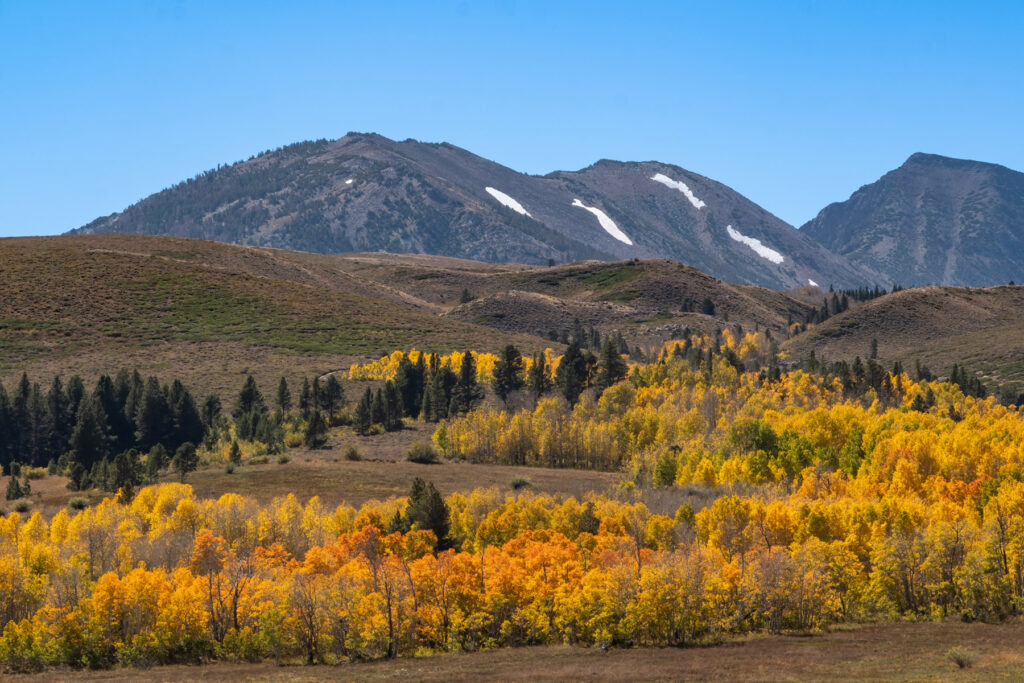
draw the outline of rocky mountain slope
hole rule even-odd
[[[800,230],[858,265],[883,273],[888,280],[907,286],[938,284],[978,287],[1024,281],[1024,174],[998,165],[925,154],[914,154],[900,167],[854,193],[848,200],[830,205]]]
[[[853,265],[721,183],[674,166],[655,162],[632,163],[601,161],[579,172],[557,172],[542,177],[522,174],[449,144],[430,144],[407,140],[399,143],[375,134],[350,134],[338,140],[299,143],[203,174],[145,199],[123,211],[94,221],[76,232],[169,235],[325,253],[372,251],[442,255],[486,261],[540,264],[588,259],[670,258],[695,267],[721,280],[788,289],[815,284],[849,287],[880,282],[879,275]]]

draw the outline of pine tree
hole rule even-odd
[[[341,384],[335,375],[331,373],[328,377],[325,384],[321,389],[319,393],[319,407],[326,415],[328,419],[333,421],[336,415],[336,412],[344,406],[345,399],[344,390]]]
[[[385,425],[386,421],[386,405],[382,388],[378,388],[372,399],[371,408],[371,418],[372,424],[376,424]]]
[[[131,447],[135,443],[134,425],[125,413],[125,406],[119,395],[118,385],[106,375],[102,375],[99,379],[92,394],[102,407],[106,416],[112,440],[112,452],[120,452]],[[127,372],[119,376],[119,382],[127,382]],[[121,390],[127,392],[129,387],[122,385]]]
[[[89,487],[87,471],[80,462],[72,462],[67,471],[69,480],[67,486],[70,491],[80,491]]]
[[[627,365],[619,353],[615,344],[610,340],[606,340],[599,359],[596,386],[599,394],[609,387],[626,377]]]
[[[545,394],[551,389],[551,380],[548,373],[546,357],[545,353],[539,353],[534,355],[527,377],[527,386],[534,398],[535,403]]]
[[[179,475],[180,481],[184,483],[187,474],[197,469],[198,465],[198,457],[195,445],[187,441],[179,447],[172,461],[172,464],[175,470]]]
[[[54,378],[46,398],[47,406],[47,419],[51,439],[47,449],[51,458],[58,457],[65,452],[73,427],[73,417],[70,412],[66,393],[59,376]]]
[[[232,416],[235,420],[237,430],[240,438],[247,439],[252,438],[261,416],[267,412],[267,407],[264,399],[252,375],[249,375],[242,387],[232,412]]]
[[[452,546],[449,538],[450,526],[450,512],[448,506],[433,484],[416,477],[412,485],[405,516],[409,523],[421,529],[433,531],[438,540],[437,545],[437,550],[443,550]]]
[[[373,398],[371,390],[367,388],[356,407],[354,416],[355,426],[357,433],[364,436],[369,432],[373,422],[372,404]]]
[[[522,355],[514,345],[509,344],[505,346],[499,359],[496,364],[493,372],[492,387],[496,394],[507,407],[509,394],[523,387],[524,382],[522,377],[523,361]]]
[[[9,480],[5,496],[6,500],[15,500],[24,496],[17,476],[12,475],[9,478]]]
[[[419,416],[422,404],[425,387],[425,377],[426,373],[422,353],[415,364],[411,363],[407,357],[403,357],[398,367],[394,382],[403,402],[403,414],[415,419]]]
[[[556,382],[563,396],[571,406],[577,402],[583,390],[587,374],[586,367],[586,362],[577,343],[573,341],[567,348],[556,371]]]
[[[387,431],[395,431],[402,428],[403,406],[402,398],[394,382],[389,380],[385,383],[384,392],[384,396],[385,418],[383,423]]]
[[[150,450],[155,444],[168,442],[173,426],[173,415],[166,394],[155,377],[151,377],[146,380],[145,386],[138,407],[136,418],[136,445],[143,450]]]
[[[145,466],[145,479],[150,483],[155,483],[157,480],[161,471],[169,466],[170,460],[166,448],[161,444],[157,444],[147,454]]]
[[[278,386],[276,400],[278,408],[282,413],[287,413],[292,407],[291,393],[286,378],[282,376],[280,379]]]
[[[141,470],[137,452],[133,449],[119,454],[114,458],[111,479],[111,491],[120,491],[122,502],[128,502],[134,497],[135,487],[141,483]]]
[[[422,403],[420,413],[424,421],[434,421],[435,412],[433,398],[434,394],[433,387],[433,382],[429,382],[425,387],[422,399]]]
[[[266,411],[266,405],[263,396],[258,387],[252,375],[248,375],[239,394],[233,413],[247,413],[257,410],[261,412]]]
[[[78,417],[69,444],[69,453],[71,461],[80,463],[87,470],[110,455],[112,441],[106,415],[98,398],[94,395],[83,400],[79,408]]]
[[[206,432],[202,417],[190,392],[183,387],[176,394],[176,399],[172,406],[173,435],[167,444],[168,448],[176,449],[181,444],[187,442],[198,443],[202,441]]]
[[[310,449],[314,449],[319,448],[325,444],[327,440],[327,425],[320,411],[316,409],[309,419],[303,437],[303,442],[306,447]]]
[[[23,373],[16,388],[12,391],[11,402],[11,422],[16,440],[11,445],[12,461],[21,457],[26,451],[29,438],[29,402],[31,395],[31,386],[27,374]]]
[[[18,440],[17,430],[14,420],[9,397],[1,382],[0,385],[0,469],[6,470],[10,463],[16,456],[14,449]]]
[[[222,405],[219,396],[215,394],[209,394],[203,401],[201,413],[205,429],[209,432],[213,431],[222,413]]]
[[[300,393],[298,408],[305,419],[309,416],[313,407],[313,403],[312,390],[308,378],[304,378]]]
[[[467,412],[473,408],[474,404],[483,398],[483,391],[478,385],[476,375],[476,365],[474,357],[470,351],[466,351],[463,357],[458,376],[454,389],[451,402],[456,408],[456,412],[463,413]]]
[[[49,458],[50,447],[54,440],[52,423],[50,421],[45,397],[37,383],[33,383],[29,401],[29,413],[27,449],[23,454],[28,465],[37,466],[45,463]]]
[[[229,453],[229,462],[233,465],[237,465],[241,464],[242,455],[241,450],[237,441],[233,439]]]
[[[67,407],[69,418],[73,420],[76,416],[82,400],[85,398],[86,393],[83,380],[77,375],[72,375],[68,381],[65,393],[67,398]]]

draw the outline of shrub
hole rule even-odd
[[[233,462],[228,462],[226,465],[225,470],[226,474],[233,474],[235,470],[235,466]]]
[[[25,478],[32,480],[37,480],[45,478],[50,473],[46,467],[31,467],[27,466],[22,468],[22,473]]]
[[[350,444],[351,445],[347,446],[343,452],[343,456],[345,460],[352,461],[359,461],[363,459],[359,451],[355,446]]]
[[[946,655],[948,659],[957,665],[961,669],[969,668],[973,663],[975,657],[973,653],[959,646],[956,646],[947,651]]]
[[[285,464],[291,461],[291,456],[286,453],[281,453],[277,458],[278,464]]]
[[[267,464],[269,461],[269,455],[258,455],[260,456],[255,456],[249,459],[249,464],[256,465],[263,464]]]
[[[437,451],[432,444],[419,442],[412,445],[407,453],[406,459],[411,462],[422,464],[436,464],[439,460]]]
[[[511,488],[515,490],[519,490],[525,488],[529,488],[533,486],[531,480],[525,477],[515,477],[510,480],[510,484]]]
[[[20,513],[26,513],[30,511],[32,507],[32,501],[27,499],[23,499],[15,502],[13,506],[14,510]]]
[[[68,502],[68,507],[69,507],[75,510],[82,510],[88,507],[90,503],[89,498],[81,496],[77,496],[72,498]]]

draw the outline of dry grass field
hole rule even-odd
[[[850,626],[830,633],[807,636],[758,636],[706,648],[610,650],[587,649],[564,646],[521,648],[333,666],[315,667],[220,663],[209,665],[160,667],[148,670],[123,669],[99,672],[52,672],[15,678],[24,681],[116,681],[137,680],[178,682],[199,680],[218,681],[281,681],[293,683],[331,680],[346,681],[487,681],[526,680],[565,681],[665,681],[688,680],[740,681],[943,681],[1020,680],[1024,674],[1024,624],[985,625],[950,622]],[[961,647],[973,654],[973,664],[961,670],[945,654],[953,647]]]
[[[606,472],[493,465],[446,461],[428,465],[405,461],[406,452],[414,442],[430,442],[433,426],[411,421],[402,431],[361,438],[346,427],[333,430],[328,447],[314,451],[295,449],[288,451],[289,461],[281,464],[274,457],[264,464],[243,464],[228,474],[224,465],[214,464],[202,467],[186,478],[198,497],[215,499],[228,492],[237,493],[265,504],[278,497],[294,494],[303,502],[316,495],[330,508],[345,503],[357,506],[370,500],[406,496],[416,476],[431,481],[445,494],[492,487],[512,493],[514,480],[527,480],[525,489],[537,493],[582,497],[587,491],[604,492],[622,480],[622,475]],[[32,481],[32,508],[48,518],[67,505],[72,498],[84,496],[95,502],[108,495],[98,490],[75,492],[67,490],[67,477],[50,476]],[[348,445],[355,445],[363,460],[347,461],[342,455]],[[161,481],[178,481],[173,473],[167,473]],[[0,487],[5,491],[9,477],[0,477]],[[674,511],[680,503],[673,500],[664,503]],[[13,505],[7,502],[6,509],[13,510]]]
[[[548,345],[539,339],[500,332],[481,325],[443,318],[405,300],[396,289],[359,281],[323,263],[325,257],[180,239],[132,236],[52,237],[0,239],[0,380],[9,386],[23,370],[46,385],[54,374],[78,373],[91,383],[98,374],[126,367],[168,379],[178,376],[199,394],[209,391],[234,392],[249,372],[263,385],[271,388],[282,374],[292,379],[346,367],[354,359],[376,358],[395,349],[415,347],[446,352],[467,348],[494,350],[511,341],[529,352]]]

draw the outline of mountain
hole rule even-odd
[[[980,287],[1024,280],[1024,174],[998,165],[920,153],[912,155],[903,165],[854,193],[847,201],[831,204],[800,229],[833,251],[862,266],[883,273],[889,281],[908,286],[935,284]]]
[[[879,277],[839,257],[725,185],[680,168],[656,162],[628,163],[603,160],[579,172],[556,172],[543,177],[522,174],[447,143],[396,142],[378,135],[351,133],[337,140],[298,143],[211,171],[146,198],[122,212],[98,219],[74,232],[168,235],[323,253],[380,251],[440,255],[485,261],[542,264],[554,261],[672,258],[723,280],[779,288],[801,287],[813,283],[846,287],[877,283]]]

